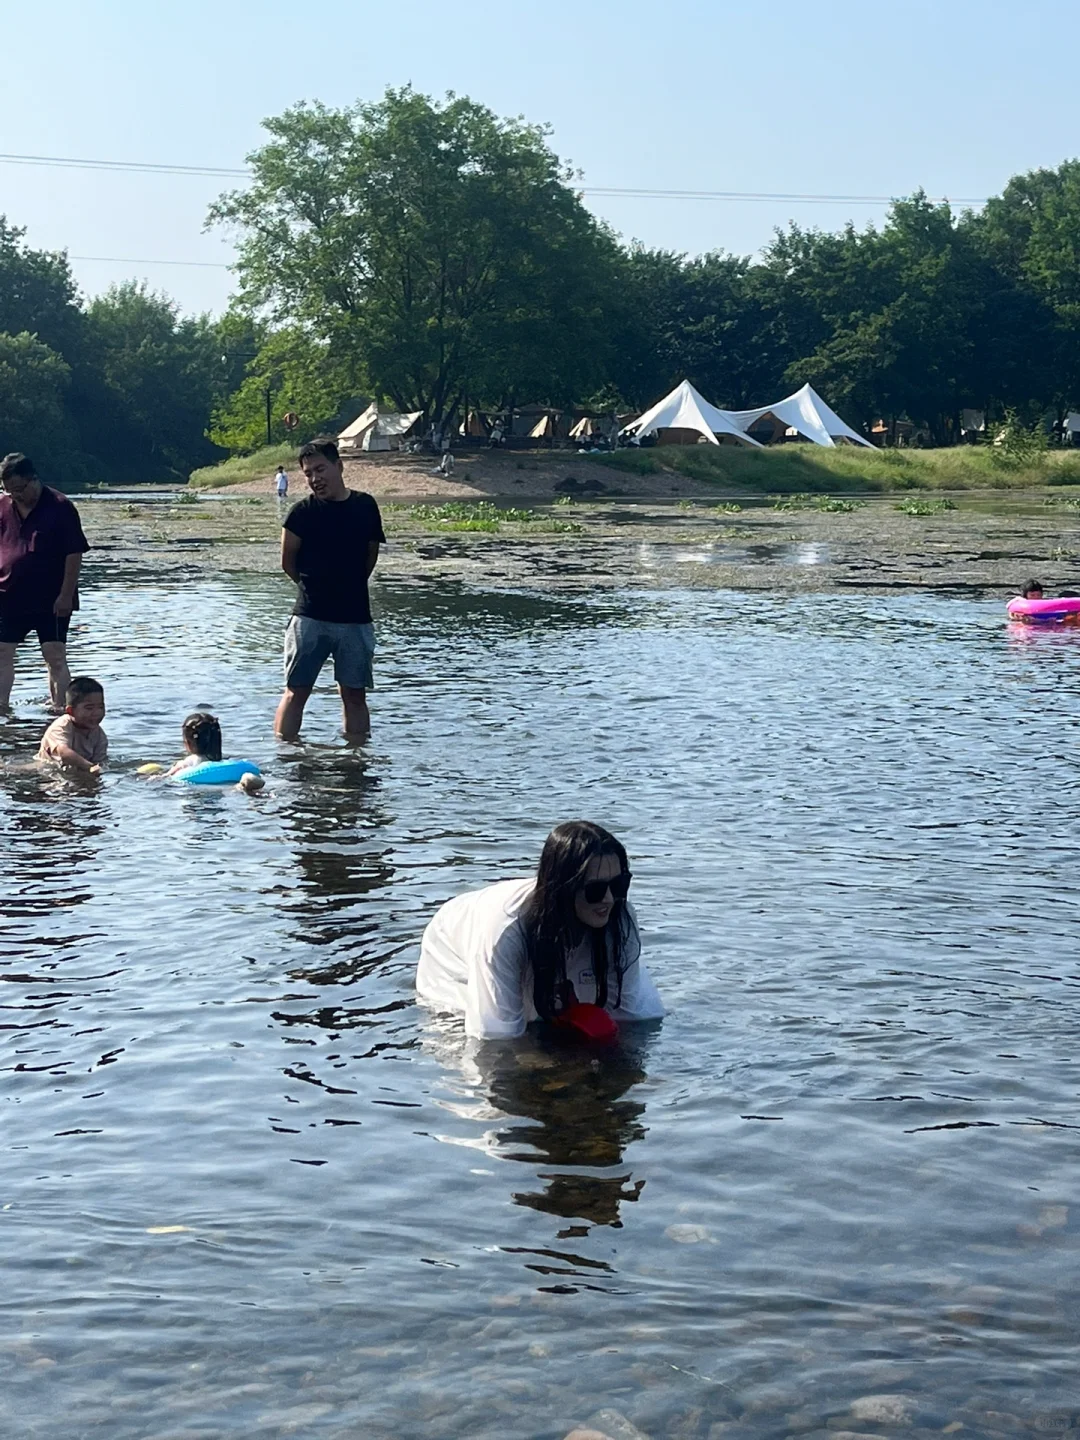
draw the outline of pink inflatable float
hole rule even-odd
[[[1032,624],[1049,625],[1080,625],[1080,597],[1068,597],[1033,599],[1017,597],[1010,600],[1007,605],[1007,612],[1010,619]]]

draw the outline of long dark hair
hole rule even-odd
[[[562,1006],[566,976],[566,958],[581,942],[585,928],[575,914],[575,899],[592,860],[609,854],[617,857],[623,870],[628,870],[627,854],[621,843],[606,829],[587,821],[569,821],[555,827],[546,839],[540,859],[534,891],[522,915],[528,957],[533,973],[533,1001],[539,1017],[551,1020]],[[623,974],[638,957],[631,942],[636,940],[636,928],[623,900],[616,899],[604,930],[592,929],[593,970],[597,986],[597,1004],[607,1004],[610,973],[614,974],[616,986],[615,1007],[621,1003]]]
[[[203,759],[217,761],[222,760],[222,737],[220,725],[216,717],[207,712],[194,712],[186,717],[182,726],[182,737],[194,754]]]

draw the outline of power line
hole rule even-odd
[[[218,268],[227,269],[231,267],[225,262],[205,262],[186,260],[154,259],[122,257],[112,257],[68,255],[69,260],[81,262],[126,264],[131,265],[151,265],[180,266],[202,268]]]
[[[580,193],[613,197],[754,202],[778,202],[806,204],[893,204],[897,196],[836,195],[758,192],[700,191],[590,186],[581,186]],[[982,205],[986,203],[986,197],[928,197],[932,203],[966,204]]]
[[[140,162],[0,153],[0,163],[37,166],[86,169],[91,170],[179,175],[250,178],[251,172],[247,169]]]
[[[816,204],[891,204],[896,197],[879,195],[806,194],[783,192],[756,192],[619,187],[583,185],[573,187],[583,194],[623,198],[670,200],[701,200],[729,202]],[[0,163],[33,166],[71,168],[119,173],[138,173],[223,178],[251,178],[252,171],[242,168],[210,166],[0,153]],[[935,203],[984,204],[986,197],[926,197]]]

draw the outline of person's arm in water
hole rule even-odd
[[[87,773],[94,774],[100,773],[101,766],[90,762],[69,746],[59,741],[53,740],[50,744],[48,750],[48,758],[58,761],[64,765]]]
[[[298,586],[300,582],[298,567],[298,560],[301,543],[300,537],[287,528],[282,530],[281,553],[281,567],[285,574]],[[373,560],[370,568],[374,568]]]
[[[163,778],[168,778],[185,770],[193,768],[203,763],[206,757],[192,753],[190,753],[180,760],[173,763],[164,773]]]
[[[81,551],[67,555],[65,559],[63,579],[60,591],[53,605],[53,612],[60,618],[70,616],[73,611],[82,559]]]

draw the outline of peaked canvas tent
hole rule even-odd
[[[807,383],[798,391],[777,403],[754,410],[724,412],[730,421],[744,431],[748,431],[757,422],[768,417],[791,429],[816,444],[827,447],[835,447],[837,440],[874,448],[870,442],[846,425]]]
[[[491,427],[487,420],[487,417],[477,410],[470,410],[466,418],[459,423],[458,434],[463,437],[472,438],[485,438],[489,435]]]
[[[373,402],[369,407],[338,435],[339,448],[346,452],[357,452],[386,451],[399,448],[401,440],[421,417],[422,412],[379,412],[377,404]]]
[[[755,448],[762,448],[759,443],[733,422],[729,414],[710,404],[688,381],[684,380],[681,384],[635,421],[619,432],[624,436],[633,436],[639,439],[662,430],[697,432],[712,444],[733,443]]]

